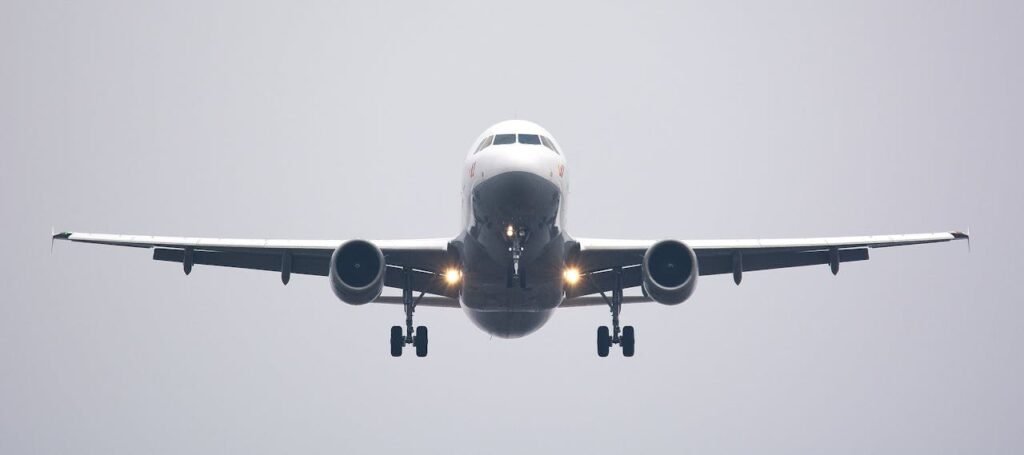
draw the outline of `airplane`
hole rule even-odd
[[[400,357],[405,346],[412,345],[418,358],[428,354],[428,329],[423,325],[414,328],[413,313],[418,306],[460,308],[477,327],[494,336],[515,339],[540,329],[558,308],[597,305],[609,307],[612,325],[597,327],[597,355],[607,357],[613,345],[618,345],[626,358],[635,354],[635,327],[620,325],[620,310],[624,303],[654,302],[678,306],[694,293],[699,276],[729,274],[739,286],[744,272],[827,264],[834,276],[842,263],[867,260],[869,249],[968,239],[970,234],[958,231],[917,234],[814,238],[730,240],[621,240],[574,237],[567,232],[569,173],[564,150],[546,129],[526,120],[508,120],[489,127],[475,140],[465,160],[462,181],[462,230],[453,238],[401,240],[290,240],[234,239],[51,232],[51,239],[152,249],[153,260],[181,263],[187,276],[196,264],[277,272],[286,286],[292,274],[326,276],[335,295],[346,304],[363,305],[368,303],[401,304],[405,311],[405,325],[390,327],[390,355]],[[385,287],[401,290],[401,297],[382,295]],[[625,295],[624,290],[639,288],[640,295]]]

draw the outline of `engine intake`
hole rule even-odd
[[[332,289],[337,297],[348,304],[359,305],[368,303],[379,297],[383,289],[386,263],[382,250],[372,243],[364,240],[351,240],[339,246],[332,255],[329,274]]]
[[[697,259],[692,249],[682,242],[675,240],[663,240],[651,246],[644,255],[642,264],[643,284],[643,289],[647,295],[657,302],[668,305],[675,305],[683,302],[693,293],[699,273]]]

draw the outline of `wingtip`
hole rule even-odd
[[[955,231],[951,232],[952,236],[953,236],[954,240],[966,240],[967,242],[968,252],[972,251],[971,250],[971,244],[970,229],[968,228],[966,232],[960,231]]]
[[[55,240],[65,240],[69,239],[72,234],[71,232],[65,232],[55,233],[53,228],[51,226],[51,238],[50,253],[52,254],[53,252]]]

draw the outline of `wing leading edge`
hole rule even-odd
[[[913,234],[781,239],[691,240],[683,241],[693,249],[697,257],[700,276],[731,273],[738,285],[743,272],[826,264],[830,265],[833,273],[838,273],[839,263],[868,260],[868,249],[963,240],[969,240],[969,235],[959,231]],[[610,291],[614,281],[611,269],[622,268],[624,287],[636,287],[641,285],[640,265],[644,254],[656,241],[650,240],[619,240],[578,238],[580,248],[577,262],[582,272],[584,283],[567,296],[571,298]]]
[[[51,237],[55,240],[152,249],[154,260],[182,263],[185,273],[189,273],[195,264],[279,272],[283,283],[287,284],[292,274],[328,276],[331,255],[345,240],[228,239],[222,238],[176,237],[62,232]],[[387,265],[384,286],[402,288],[401,270],[406,267],[413,269],[413,290],[453,298],[452,290],[443,284],[441,277],[447,255],[448,239],[381,240],[371,241],[383,251]]]

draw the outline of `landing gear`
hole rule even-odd
[[[390,352],[392,357],[398,357],[402,355],[403,347],[408,344],[414,345],[417,357],[426,357],[428,352],[428,329],[424,326],[418,326],[415,330],[415,336],[413,333],[413,314],[417,303],[423,296],[423,292],[419,297],[414,299],[412,293],[412,270],[406,267],[403,271],[403,305],[406,317],[404,334],[401,326],[392,326],[390,332]]]
[[[427,327],[423,326],[418,326],[416,330],[416,335],[414,338],[414,343],[417,357],[425,357],[427,354],[428,338],[428,334]]]
[[[633,326],[624,326],[620,342],[624,357],[633,357],[635,350],[635,331]]]
[[[402,355],[403,347],[405,343],[401,326],[392,326],[390,334],[390,352],[393,357],[398,357]]]
[[[516,229],[511,223],[507,228],[505,234],[509,242],[508,252],[510,252],[512,259],[508,277],[508,287],[515,287],[526,288],[526,280],[520,269],[520,262],[525,249],[524,243],[526,242],[528,235],[528,231],[523,227]]]
[[[607,357],[609,353],[611,344],[612,344],[611,337],[609,333],[609,328],[606,326],[599,326],[597,332],[597,348],[599,357]]]
[[[610,332],[608,326],[602,326],[598,328],[597,335],[597,348],[599,357],[607,357],[609,353],[611,345],[618,344],[621,346],[624,357],[632,357],[635,352],[635,330],[633,326],[626,326],[620,329],[619,315],[623,298],[622,272],[621,268],[615,268],[615,286],[612,291],[612,295],[610,301],[603,293],[601,294],[605,299],[609,306],[612,316],[612,328]]]

